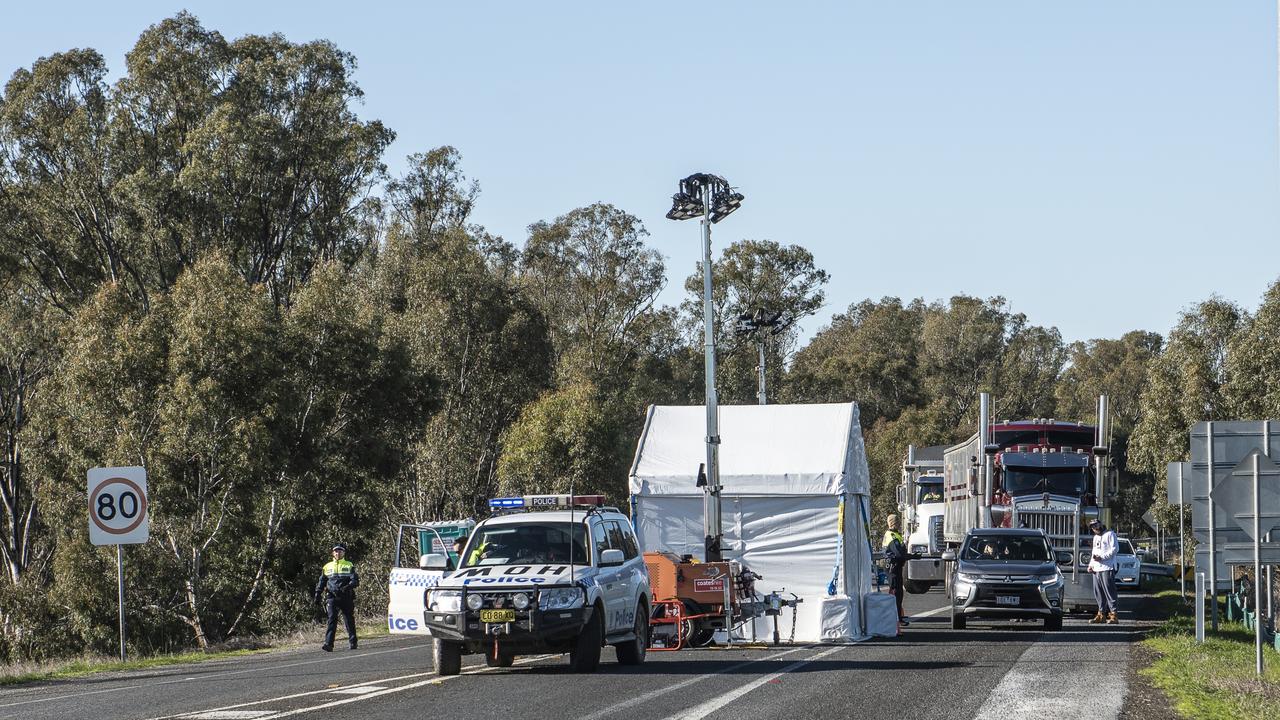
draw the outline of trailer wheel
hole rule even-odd
[[[433,660],[436,674],[444,676],[460,675],[462,658],[460,644],[435,638],[433,648]]]

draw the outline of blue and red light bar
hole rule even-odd
[[[605,496],[601,495],[563,495],[534,495],[517,497],[495,498],[488,499],[489,507],[493,510],[508,510],[526,508],[540,508],[594,506],[604,506]]]

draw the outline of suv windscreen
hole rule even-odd
[[[1049,562],[1054,559],[1045,537],[1037,535],[973,535],[968,540],[960,558],[964,560],[992,560],[1012,562]]]
[[[526,563],[568,563],[571,553],[574,564],[586,564],[590,559],[587,549],[585,528],[580,524],[573,526],[573,544],[571,550],[569,542],[570,522],[553,523],[505,524],[479,528],[473,536],[463,555],[465,559],[461,567]]]

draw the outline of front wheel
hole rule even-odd
[[[624,665],[639,665],[644,662],[647,652],[649,630],[648,613],[643,602],[637,605],[635,614],[634,631],[635,639],[615,645],[618,663]]]
[[[966,627],[966,618],[963,614],[956,612],[953,607],[951,617],[951,626],[953,630],[964,630]]]
[[[569,664],[572,671],[578,673],[592,673],[596,671],[599,665],[600,658],[603,641],[603,623],[602,610],[598,606],[592,609],[591,618],[583,628],[574,647],[571,651]]]
[[[462,661],[461,644],[438,639],[434,639],[433,658],[436,674],[443,676],[451,676],[460,674]]]
[[[1063,623],[1062,615],[1051,615],[1053,616],[1046,617],[1044,621],[1044,629],[1047,631],[1058,631],[1062,629]]]

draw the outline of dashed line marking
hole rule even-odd
[[[339,694],[360,695],[387,689],[387,686],[373,685],[364,685],[337,689],[331,691],[331,694]]]

